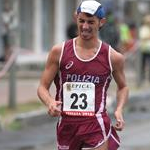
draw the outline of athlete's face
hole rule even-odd
[[[94,37],[97,37],[100,26],[100,19],[99,19],[95,16],[90,15],[86,13],[79,13],[77,16],[77,23],[78,29],[78,33],[81,38],[85,40],[88,40]]]

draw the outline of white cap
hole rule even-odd
[[[97,16],[98,18],[102,18],[105,17],[105,12],[101,4],[98,2],[94,0],[85,0],[87,1],[83,1],[79,6],[77,10],[77,13],[83,12],[86,13]]]

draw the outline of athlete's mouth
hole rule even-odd
[[[85,35],[88,35],[92,32],[89,30],[82,30],[82,32],[81,33]]]

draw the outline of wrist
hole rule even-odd
[[[117,107],[115,111],[119,111],[122,112],[123,111],[123,107]]]
[[[48,107],[50,107],[51,104],[52,106],[53,100],[52,99],[48,99],[45,101],[45,105]]]

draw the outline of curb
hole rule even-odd
[[[53,117],[49,116],[46,110],[37,110],[39,111],[35,111],[24,113],[19,114],[15,116],[14,121],[16,121],[20,123],[22,127],[37,126],[44,124],[49,123],[53,121],[56,121],[57,119],[57,117]]]

